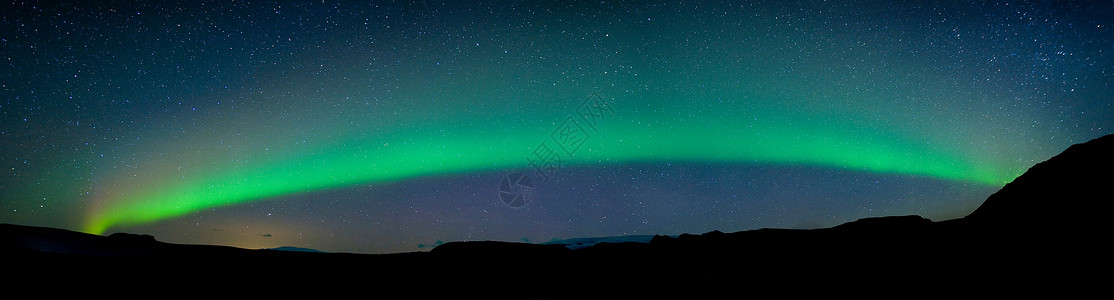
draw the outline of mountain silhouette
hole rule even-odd
[[[422,291],[420,298],[471,295],[540,298],[594,298],[608,296],[633,297],[775,291],[804,295],[857,291],[899,291],[925,293],[962,287],[1004,295],[1040,290],[1060,293],[1101,291],[1105,276],[1090,275],[1109,266],[1108,184],[1114,182],[1114,134],[1081,143],[1033,167],[989,197],[982,205],[963,218],[937,222],[918,216],[887,216],[861,219],[825,229],[761,229],[727,233],[716,231],[675,236],[654,235],[649,241],[600,240],[585,246],[488,241],[447,242],[425,252],[374,255],[270,250],[252,250],[229,247],[162,243],[149,236],[126,234],[99,236],[52,228],[0,224],[0,255],[30,267],[6,269],[9,274],[56,276],[77,270],[116,270],[144,286],[170,285],[163,279],[206,278],[215,282],[240,282],[282,287],[345,287],[369,291],[378,289]],[[94,278],[114,282],[120,279]]]
[[[1112,198],[1107,185],[1114,184],[1114,135],[1107,135],[1082,144],[1073,145],[1058,155],[1039,163],[992,195],[979,207],[963,219],[974,225],[1013,230],[1021,229],[1033,234],[1050,235],[1064,234],[1063,230],[1079,231],[1106,227],[1110,213],[1107,204]]]

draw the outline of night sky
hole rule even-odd
[[[98,234],[121,232],[149,234],[165,242],[261,248],[292,246],[333,252],[386,253],[427,250],[443,242],[469,240],[544,242],[579,237],[725,232],[762,228],[818,228],[866,217],[918,214],[937,221],[964,216],[1002,185],[1068,146],[1114,132],[1114,1],[997,2],[968,1],[643,1],[539,2],[491,1],[409,2],[115,1],[15,1],[0,6],[0,222],[62,228]]]

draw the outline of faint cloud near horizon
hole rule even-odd
[[[436,241],[430,244],[419,243],[417,247],[420,249],[429,248],[433,248],[441,245],[445,243],[444,242],[440,240],[436,240]]]

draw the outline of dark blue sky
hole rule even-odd
[[[375,253],[423,250],[440,241],[485,239],[540,242],[563,238],[829,226],[863,217],[916,214],[938,220],[964,216],[1007,181],[1069,146],[1113,132],[1114,2],[795,1],[592,2],[490,1],[163,2],[159,1],[66,3],[11,1],[0,8],[0,222],[64,228],[96,233],[127,232],[149,234],[168,242],[220,244],[252,248],[292,246],[332,251]],[[500,180],[516,171],[532,178],[534,192],[526,205],[508,205],[500,197]]]

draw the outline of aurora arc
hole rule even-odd
[[[519,122],[513,125],[474,117],[440,121],[449,124],[487,124],[483,126],[447,126],[435,131],[429,124],[384,130],[381,134],[348,136],[323,146],[298,148],[268,159],[258,159],[228,167],[232,160],[216,159],[186,175],[172,176],[170,168],[158,165],[140,172],[151,175],[128,188],[116,188],[101,195],[88,217],[83,231],[100,235],[114,227],[149,223],[205,209],[239,204],[292,194],[361,185],[393,182],[424,176],[441,176],[483,171],[527,169],[527,157],[553,129],[553,122]],[[645,162],[702,162],[816,166],[860,171],[921,176],[995,186],[1000,186],[1019,175],[994,164],[992,159],[982,159],[959,150],[945,151],[897,131],[873,127],[851,120],[803,114],[783,114],[761,109],[744,110],[725,107],[710,107],[715,113],[697,120],[682,118],[676,113],[622,111],[603,121],[583,147],[565,161],[566,165],[600,165]],[[555,122],[564,118],[561,111],[542,114],[539,119],[551,118]]]

